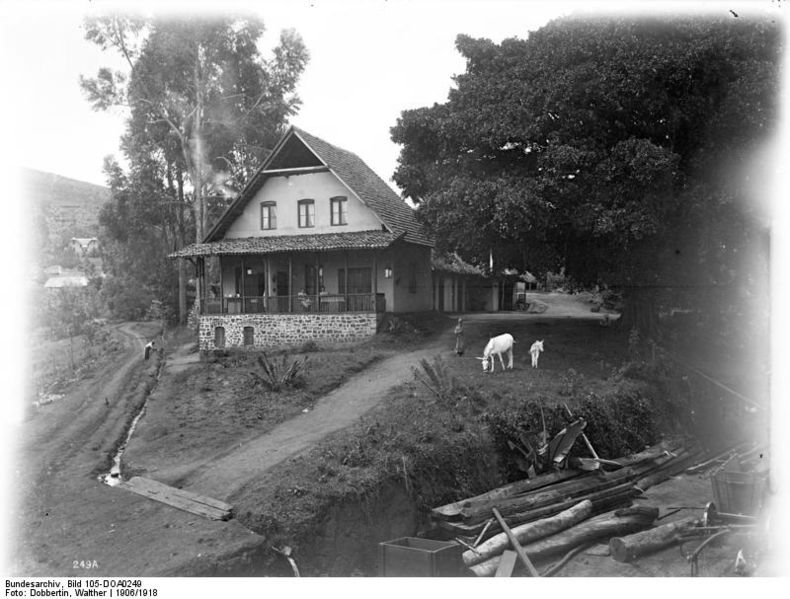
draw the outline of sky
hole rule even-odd
[[[280,30],[293,27],[302,37],[312,57],[297,86],[303,108],[290,122],[334,144],[357,153],[390,185],[399,151],[388,133],[403,110],[445,102],[455,74],[463,73],[466,64],[453,45],[459,32],[499,42],[508,37],[525,37],[554,18],[583,9],[627,10],[631,2],[557,2],[514,0],[273,0],[253,2],[249,1],[221,2],[223,13],[235,8],[254,11],[263,18],[267,30],[261,45],[265,56],[278,41]],[[11,104],[11,128],[16,130],[12,156],[14,164],[104,185],[102,166],[105,155],[117,155],[126,113],[119,109],[104,113],[92,111],[78,86],[79,75],[94,76],[99,66],[125,67],[117,56],[86,41],[81,27],[84,16],[101,11],[124,10],[162,11],[162,5],[177,16],[208,11],[217,2],[164,2],[154,3],[99,0],[31,1],[0,1],[0,45],[6,81],[13,81],[14,96],[3,99]],[[658,10],[678,12],[690,6],[720,12],[744,2],[684,3],[642,2],[638,11]],[[770,8],[771,2],[757,2],[758,6]]]
[[[464,71],[464,61],[454,48],[455,36],[461,32],[498,41],[508,37],[523,36],[574,6],[570,5],[508,1],[481,2],[350,0],[320,1],[235,2],[236,8],[256,10],[268,28],[261,41],[264,56],[277,44],[281,29],[294,28],[302,37],[312,56],[297,88],[303,104],[291,123],[361,156],[385,180],[391,179],[399,149],[390,141],[389,132],[402,110],[445,101],[454,75]],[[106,113],[93,112],[78,87],[79,75],[94,76],[99,66],[125,67],[111,51],[104,52],[85,39],[81,26],[84,15],[106,7],[129,8],[130,2],[87,2],[42,2],[14,3],[3,19],[3,55],[11,59],[10,70],[20,94],[16,111],[24,128],[17,137],[14,156],[20,165],[103,185],[102,161],[105,155],[118,153],[118,141],[123,131],[126,113],[119,109]],[[180,4],[169,3],[176,14],[187,14]],[[224,11],[231,3],[222,3]]]

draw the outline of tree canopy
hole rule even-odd
[[[260,20],[249,18],[157,18],[144,20],[117,16],[87,20],[85,26],[86,38],[104,49],[117,52],[128,64],[127,72],[116,72],[102,67],[94,78],[81,78],[81,87],[96,111],[120,106],[129,110],[129,120],[120,145],[129,167],[128,175],[115,163],[108,163],[107,172],[114,195],[113,204],[104,213],[105,232],[115,244],[115,264],[119,272],[128,270],[140,260],[140,246],[161,248],[158,259],[148,274],[174,270],[166,265],[166,254],[191,240],[201,241],[226,202],[225,198],[237,192],[279,138],[287,120],[301,106],[295,87],[309,57],[299,35],[290,30],[282,32],[270,58],[264,58],[258,49],[265,28]],[[184,276],[181,272],[181,314],[185,311]]]
[[[623,286],[634,299],[640,289],[668,286],[723,283],[713,275],[740,269],[738,251],[753,244],[764,231],[742,168],[777,123],[781,35],[778,26],[763,20],[692,18],[679,19],[567,18],[554,21],[523,39],[507,39],[500,44],[459,35],[456,48],[467,59],[466,71],[456,77],[446,103],[403,112],[392,132],[393,141],[403,144],[394,180],[418,206],[418,213],[446,247],[479,264],[486,264],[491,250],[497,264],[543,272],[563,267],[575,281]]]

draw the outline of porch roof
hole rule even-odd
[[[327,250],[380,249],[388,247],[404,235],[383,231],[374,230],[370,231],[302,235],[255,237],[225,239],[213,242],[192,244],[170,254],[170,258],[198,256],[259,254]]]

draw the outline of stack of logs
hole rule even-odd
[[[477,576],[490,576],[496,573],[502,555],[509,545],[514,534],[527,556],[519,556],[525,564],[531,560],[539,562],[580,547],[650,528],[658,516],[657,507],[630,507],[634,498],[643,494],[648,488],[682,472],[692,464],[704,458],[700,449],[684,445],[680,440],[662,442],[639,453],[616,460],[607,460],[607,471],[599,470],[588,472],[565,469],[510,484],[477,496],[433,509],[432,518],[445,535],[457,539],[469,548],[464,554],[464,562]]]

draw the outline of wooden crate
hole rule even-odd
[[[379,543],[379,575],[387,577],[435,577],[462,576],[464,572],[462,557],[463,547],[454,542],[440,541],[410,537],[404,537],[395,540]]]

